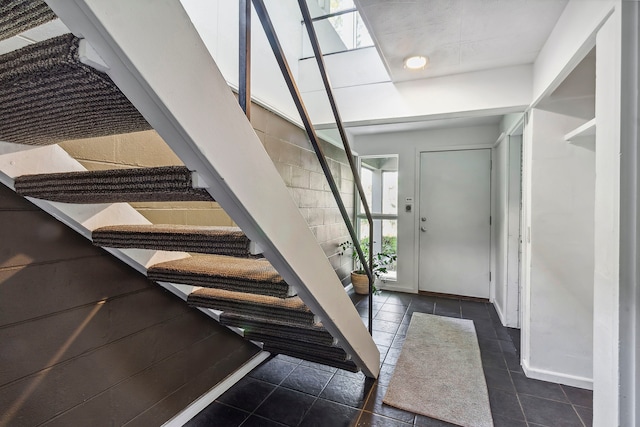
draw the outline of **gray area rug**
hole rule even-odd
[[[479,349],[473,321],[437,316],[421,313],[414,313],[395,370],[383,401],[385,404],[465,427],[493,427],[493,423]]]

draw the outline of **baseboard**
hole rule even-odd
[[[504,326],[508,326],[506,324],[506,320],[502,311],[498,304],[495,303],[495,301],[493,301],[492,304],[496,311],[500,320],[502,325]]]
[[[530,367],[527,361],[523,359],[522,364],[522,368],[526,376],[529,378],[551,382],[586,389],[593,390],[593,379],[589,378],[571,375]]]
[[[164,422],[163,427],[181,427],[203,410],[216,399],[243,378],[251,371],[270,356],[269,352],[262,351],[252,358],[237,370],[188,406],[181,412],[165,423]]]
[[[417,291],[416,291],[412,289],[407,289],[406,287],[390,285],[390,283],[394,283],[392,282],[385,282],[382,284],[380,284],[376,286],[382,290],[396,292],[406,293],[413,294],[417,294]]]
[[[489,303],[489,299],[485,298],[478,297],[466,296],[454,294],[441,293],[428,291],[423,291],[421,290],[417,292],[421,295],[429,296],[439,298],[447,299],[451,299],[476,302]]]

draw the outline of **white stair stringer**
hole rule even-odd
[[[48,4],[74,34],[87,40],[108,66],[107,74],[191,171],[196,171],[208,185],[207,190],[250,239],[260,245],[265,256],[290,286],[294,286],[304,302],[322,321],[324,325],[367,376],[375,378],[379,372],[379,352],[332,267],[291,197],[282,180],[186,13],[178,0],[46,0]]]

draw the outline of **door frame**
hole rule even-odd
[[[491,160],[493,153],[493,145],[478,144],[478,145],[445,146],[427,149],[415,148],[415,182],[414,225],[414,266],[415,288],[417,293],[421,292],[419,286],[420,242],[420,234],[419,230],[420,224],[420,217],[419,213],[421,188],[421,153],[453,151],[490,150],[490,154]],[[493,303],[495,292],[495,288],[492,277],[489,283],[489,301]],[[489,195],[490,199],[490,206],[492,205],[493,195],[493,188],[492,171],[490,171]],[[490,250],[489,267],[491,272],[491,253],[494,244],[492,236],[492,229],[491,227],[489,239]]]

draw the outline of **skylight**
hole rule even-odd
[[[359,13],[355,7],[353,0],[307,0],[321,49],[324,54],[341,52],[373,46],[373,41]],[[303,34],[303,57],[314,56],[305,28]]]

